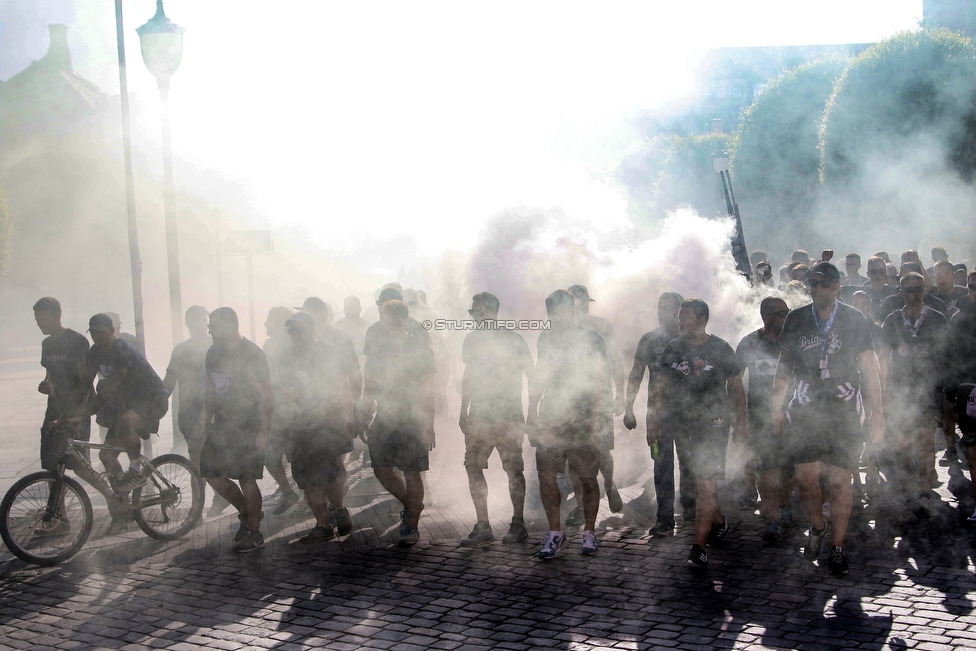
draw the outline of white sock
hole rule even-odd
[[[557,537],[562,537],[564,532],[560,531],[555,531],[551,530],[550,532],[550,536],[554,538]]]

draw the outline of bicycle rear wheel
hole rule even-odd
[[[175,454],[167,454],[153,459],[151,463],[155,470],[144,485],[132,491],[132,508],[137,525],[149,536],[157,540],[168,541],[178,539],[194,528],[201,517],[204,504],[203,484],[198,474],[186,458]]]
[[[0,534],[5,545],[19,558],[30,563],[47,566],[56,564],[69,558],[79,551],[88,539],[93,525],[93,515],[91,503],[87,494],[77,481],[67,476],[61,478],[54,472],[37,472],[22,478],[13,485],[0,503]],[[48,510],[49,500],[57,485],[63,486],[62,507],[55,517],[60,524],[41,533],[37,532]]]

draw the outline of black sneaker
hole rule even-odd
[[[758,504],[758,493],[754,490],[748,489],[737,499],[737,505],[740,510],[754,510]]]
[[[690,568],[697,569],[703,569],[707,568],[708,559],[706,554],[704,548],[696,544],[692,546],[686,565]]]
[[[766,525],[762,538],[766,542],[772,544],[780,542],[782,538],[782,524],[778,521],[769,521]]]
[[[830,573],[836,575],[845,575],[849,572],[848,563],[846,556],[841,547],[836,546],[831,548],[828,557],[828,565]]]
[[[505,544],[514,544],[528,537],[527,529],[524,520],[513,518],[509,530],[505,535],[502,542]]]
[[[347,508],[337,510],[335,513],[336,517],[336,530],[339,536],[344,536],[352,532],[353,526],[351,516]]]
[[[944,467],[948,467],[954,465],[958,463],[958,458],[955,449],[951,449],[947,448],[939,462],[939,466]]]
[[[606,492],[609,508],[612,513],[620,513],[623,509],[623,503],[617,488],[613,483],[607,488]]]
[[[148,465],[139,470],[130,467],[115,479],[112,485],[115,491],[121,493],[133,490],[145,484],[152,471]]]
[[[247,525],[247,520],[245,514],[238,514],[238,518],[240,522],[239,528],[235,534],[234,538],[234,542],[238,543],[242,541],[248,530]]]
[[[706,545],[714,547],[720,546],[730,530],[730,526],[728,524],[727,519],[723,519],[723,523],[721,525],[713,524],[706,540]]]
[[[489,544],[495,540],[489,522],[477,522],[474,526],[472,531],[469,536],[460,540],[461,547],[474,547]]]
[[[807,543],[804,548],[803,554],[806,559],[810,561],[815,561],[819,557],[822,550],[824,540],[831,531],[830,521],[825,521],[824,529],[817,533],[811,526],[809,531]]]
[[[305,535],[299,538],[299,542],[307,544],[325,542],[334,539],[336,535],[335,532],[331,526],[327,528],[318,526],[315,526]]]
[[[234,545],[233,550],[236,553],[249,553],[263,547],[264,543],[264,538],[260,531],[252,531],[248,530],[237,544]]]
[[[673,537],[674,535],[675,523],[658,522],[648,531],[648,535],[652,537]]]
[[[584,515],[582,506],[578,505],[568,514],[565,521],[568,526],[576,526],[582,524],[584,521]]]

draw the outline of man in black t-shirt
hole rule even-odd
[[[40,454],[42,469],[56,471],[67,438],[86,441],[90,440],[91,420],[87,407],[92,395],[92,380],[87,371],[88,340],[82,335],[61,325],[61,304],[53,297],[43,297],[33,306],[35,321],[46,338],[42,342],[41,364],[46,370],[45,378],[38,384],[38,392],[48,396],[44,419],[41,429]],[[95,474],[72,458],[68,458],[65,466],[103,494],[114,518],[118,517],[121,526],[125,520],[122,516],[126,506],[110,491],[103,489]],[[56,536],[70,531],[71,523],[60,517],[44,517],[33,532],[39,536]],[[88,448],[78,451],[88,459]]]
[[[149,439],[150,435],[158,431],[159,421],[168,409],[169,393],[162,381],[142,354],[125,341],[114,337],[115,330],[110,317],[104,314],[96,314],[88,322],[93,344],[87,355],[87,377],[93,379],[97,376],[101,378],[96,387],[96,422],[107,429],[106,444],[125,448],[130,461],[128,469],[123,473],[118,460],[119,452],[105,449],[98,455],[116,491],[125,492],[143,484],[148,476],[148,466],[144,467],[140,458],[141,439]]]
[[[821,262],[814,266],[808,278],[813,303],[794,309],[787,318],[780,339],[781,351],[774,383],[771,424],[774,435],[782,435],[787,418],[795,464],[795,478],[803,496],[803,504],[812,525],[804,552],[807,560],[816,560],[831,529],[829,567],[834,574],[846,574],[848,564],[843,548],[852,507],[852,472],[856,471],[862,442],[861,426],[865,416],[861,394],[862,382],[870,414],[869,434],[876,445],[883,439],[885,423],[882,411],[878,364],[867,322],[858,310],[837,301],[840,288],[839,272],[831,263]],[[822,469],[830,485],[830,522],[823,517],[823,495],[819,483]],[[795,383],[794,396],[787,411],[783,407],[788,388]]]
[[[530,384],[527,426],[530,442],[536,449],[536,460],[542,500],[550,530],[538,555],[542,559],[552,559],[567,542],[562,530],[560,512],[562,497],[556,476],[569,464],[570,472],[576,474],[581,485],[584,526],[581,550],[584,555],[596,554],[598,546],[594,531],[600,497],[597,477],[601,453],[597,437],[612,406],[612,391],[609,362],[604,341],[597,333],[579,327],[575,322],[574,297],[567,290],[556,290],[545,299],[551,329],[542,332],[537,340],[538,362],[535,375]]]
[[[697,490],[684,439],[676,441],[671,423],[663,422],[656,447],[648,440],[654,465],[654,483],[657,506],[656,524],[649,531],[650,536],[673,536],[675,526],[674,501],[675,487],[674,470],[676,446],[680,477],[680,503],[684,510],[684,518],[689,521],[694,518]],[[657,305],[658,328],[643,335],[639,341],[628,381],[625,403],[624,425],[628,429],[636,429],[637,422],[633,406],[646,369],[648,374],[648,394],[645,418],[645,428],[649,432],[652,415],[653,388],[657,378],[664,373],[661,363],[661,356],[668,342],[679,336],[677,316],[678,310],[684,299],[678,293],[666,292],[659,297]]]
[[[911,272],[901,276],[901,293],[906,306],[890,314],[883,323],[880,357],[880,375],[884,398],[886,423],[894,439],[893,443],[902,475],[902,492],[910,505],[915,499],[922,515],[931,515],[931,491],[935,473],[934,431],[942,409],[944,355],[948,324],[944,315],[924,305],[925,285],[921,275]],[[915,491],[909,488],[910,482],[917,466],[918,484]]]
[[[330,506],[335,512],[339,535],[347,535],[352,529],[351,517],[343,504],[344,482],[343,456],[351,439],[356,436],[354,406],[361,388],[358,363],[351,340],[341,335],[316,340],[316,325],[312,315],[299,311],[286,322],[287,333],[295,345],[283,353],[278,366],[278,392],[276,396],[277,419],[289,441],[292,474],[301,489],[316,519],[316,526],[298,540],[303,543],[323,542],[335,538],[336,532],[331,525]],[[348,360],[352,356],[356,374],[350,374]]]
[[[461,386],[461,408],[459,424],[465,440],[464,464],[478,520],[470,535],[461,541],[461,546],[473,546],[490,543],[494,539],[488,518],[487,485],[483,470],[487,468],[490,455],[496,449],[509,480],[509,492],[513,507],[513,519],[503,542],[511,544],[528,536],[524,520],[525,481],[523,456],[524,418],[522,399],[522,376],[530,377],[534,369],[534,363],[524,338],[514,330],[490,328],[491,324],[497,323],[499,301],[494,295],[484,292],[473,297],[470,315],[478,323],[489,327],[470,332],[465,336],[462,347],[462,360],[465,365]]]
[[[420,541],[419,519],[424,506],[424,487],[421,474],[429,469],[429,452],[435,445],[433,376],[436,370],[429,337],[419,323],[410,320],[408,307],[399,299],[386,299],[381,292],[380,320],[366,331],[363,406],[367,421],[371,418],[367,438],[374,474],[386,490],[401,502],[404,508],[401,514],[399,545],[410,546]]]
[[[207,376],[205,361],[207,353],[212,344],[212,340],[208,332],[208,312],[204,306],[195,305],[187,309],[185,316],[185,322],[190,338],[174,347],[163,382],[171,393],[178,389],[178,404],[177,424],[187,443],[188,457],[195,467],[199,468],[200,453],[205,439],[204,419],[205,415],[205,399]]]
[[[786,487],[793,468],[793,459],[783,437],[774,436],[770,427],[771,403],[773,396],[773,382],[780,351],[780,337],[789,309],[784,300],[768,296],[760,303],[760,313],[763,323],[763,327],[745,336],[736,348],[736,354],[744,375],[748,370],[748,410],[750,429],[749,445],[754,455],[760,476],[758,488],[762,499],[763,514],[767,522],[763,540],[773,543],[778,542],[782,536],[780,509],[789,505],[789,495]],[[747,463],[747,473],[754,476],[754,471]]]
[[[697,503],[694,541],[687,562],[688,567],[699,569],[707,568],[706,544],[719,545],[730,529],[718,503],[718,482],[724,479],[731,418],[735,414],[735,438],[739,443],[748,440],[749,432],[746,398],[741,378],[740,365],[729,343],[705,332],[710,310],[702,299],[685,299],[678,311],[679,337],[669,342],[662,353],[660,365],[663,371],[653,387],[653,414],[648,432],[648,439],[652,444],[659,439],[664,419],[674,427],[676,439],[686,440],[697,484]]]
[[[234,506],[241,524],[235,536],[234,551],[240,553],[250,552],[263,546],[264,540],[260,530],[260,522],[263,517],[261,493],[256,480],[263,478],[264,452],[267,445],[274,404],[269,368],[265,354],[258,346],[240,335],[238,317],[232,308],[220,307],[209,315],[209,330],[214,342],[206,357],[207,383],[205,407],[206,438],[200,457],[200,472],[214,490]]]

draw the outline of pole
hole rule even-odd
[[[249,316],[250,340],[256,343],[256,324],[254,298],[253,267],[253,256],[247,253],[246,258],[248,285]]]
[[[122,6],[122,0],[115,0],[120,89],[120,95],[123,147],[126,182],[127,224],[133,299],[135,333],[139,350],[144,356],[146,351],[145,340],[141,279],[142,273],[138,239],[134,184],[132,164],[130,126],[126,71]]]
[[[172,168],[172,153],[169,114],[169,83],[160,81],[159,88],[161,107],[163,162],[163,191],[167,252],[172,338],[174,347],[183,340],[183,326],[177,221],[174,184]]]

